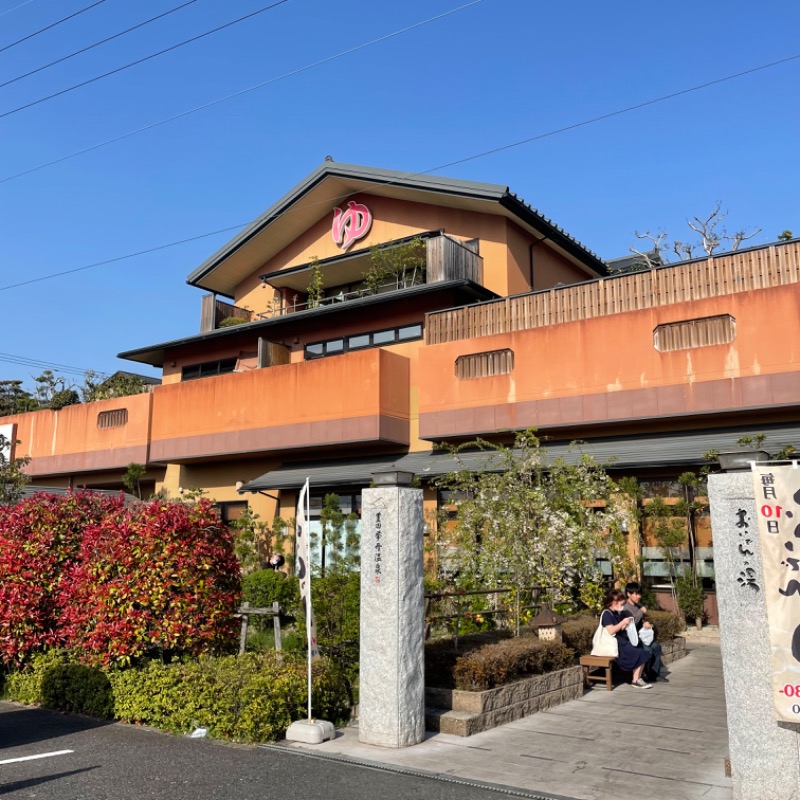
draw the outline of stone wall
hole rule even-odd
[[[502,725],[567,701],[580,698],[584,692],[581,666],[573,667],[544,675],[538,675],[500,687],[480,692],[431,688],[425,690],[426,713],[425,720],[427,730],[461,736],[467,736]],[[662,644],[664,664],[669,664],[686,655],[686,639],[678,637]]]

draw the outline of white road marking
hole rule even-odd
[[[13,763],[29,761],[37,759],[47,758],[57,756],[73,753],[73,750],[62,750],[52,752],[21,757],[3,760],[0,760],[0,765],[4,765]]]

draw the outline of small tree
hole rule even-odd
[[[0,434],[0,506],[17,503],[23,495],[25,486],[29,483],[30,479],[23,471],[30,461],[30,457],[11,457],[12,447],[21,443],[17,441],[13,442],[7,439],[4,435]]]
[[[574,602],[585,583],[599,583],[601,576],[596,561],[596,550],[604,544],[603,536],[619,513],[606,506],[615,487],[600,463],[584,453],[573,466],[560,459],[549,463],[533,430],[517,433],[513,448],[480,440],[451,449],[457,461],[466,447],[476,447],[487,452],[488,462],[484,471],[477,472],[465,468],[443,477],[438,485],[460,496],[453,526],[454,547],[449,557],[456,574],[456,584],[464,588],[480,585],[488,588],[542,586],[551,591],[551,602]]]
[[[399,278],[403,286],[409,283],[414,286],[418,276],[424,276],[426,269],[426,246],[421,237],[416,237],[410,241],[403,244],[389,247],[376,246],[371,249],[369,266],[363,274],[364,284],[373,293],[378,292],[387,282],[391,278]]]
[[[146,466],[133,462],[128,464],[127,469],[122,478],[123,486],[132,494],[142,500],[141,486],[140,481],[146,472]]]
[[[324,295],[324,280],[321,267],[318,259],[314,258],[309,266],[310,279],[307,291],[307,306],[310,310],[319,306]]]

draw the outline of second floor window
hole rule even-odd
[[[232,373],[236,368],[237,358],[224,359],[186,366],[182,368],[182,380],[189,380],[229,373]]]
[[[352,335],[306,345],[305,350],[305,356],[306,360],[339,354],[351,351],[376,347],[416,340],[422,338],[422,324],[414,324],[390,329]]]

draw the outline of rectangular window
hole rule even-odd
[[[227,526],[232,522],[239,519],[248,507],[248,501],[230,501],[228,502],[218,502],[216,505],[220,512],[221,521]]]
[[[503,350],[492,351],[461,356],[455,361],[455,374],[458,379],[471,379],[501,375],[512,373],[514,366],[514,352],[508,348]]]
[[[422,325],[415,325],[398,328],[398,340],[404,341],[421,338],[422,334]]]
[[[234,372],[237,362],[237,357],[220,360],[187,366],[182,368],[182,381],[225,374]]]
[[[344,351],[344,339],[335,339],[337,340],[332,340],[326,343],[326,355],[336,354]]]
[[[127,408],[99,412],[97,419],[97,427],[101,430],[125,426],[128,421],[128,412]]]
[[[369,334],[362,334],[348,337],[348,349],[356,349],[370,346],[371,343]]]
[[[306,358],[313,358],[320,357],[324,355],[324,343],[315,343],[317,344],[307,345],[305,349],[306,354]]]
[[[374,333],[372,336],[373,340],[373,344],[378,345],[391,343],[396,340],[396,330],[388,330]]]
[[[665,352],[730,343],[735,337],[735,319],[727,314],[717,316],[681,321],[659,325],[653,332],[654,348],[660,352]]]

